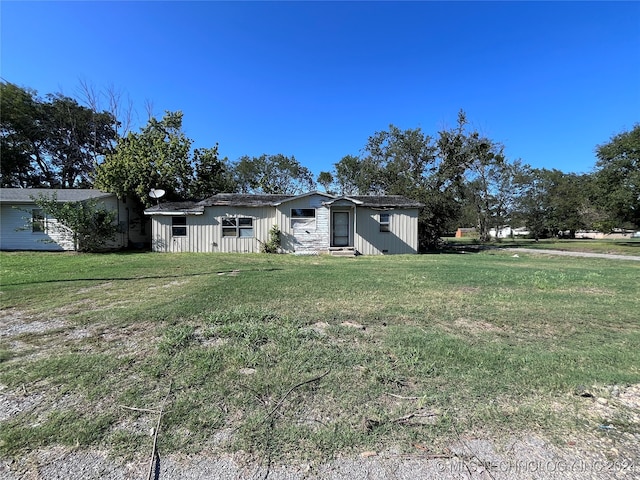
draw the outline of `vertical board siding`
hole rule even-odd
[[[281,246],[284,252],[327,252],[330,246],[331,236],[331,209],[321,203],[327,199],[321,195],[311,195],[286,202],[276,207],[247,207],[217,206],[207,207],[203,215],[187,215],[187,235],[182,237],[172,237],[172,216],[152,215],[152,249],[158,252],[217,252],[245,253],[261,252],[263,244],[268,241],[270,229],[276,224],[281,231]],[[369,255],[418,253],[418,209],[404,209],[378,210],[362,207],[357,207],[350,211],[350,242],[360,254]],[[253,237],[222,237],[222,220],[224,216],[241,217],[251,217],[253,221]],[[293,229],[291,225],[291,209],[307,209],[312,207],[316,211],[315,228],[308,225]],[[390,214],[390,232],[380,232],[379,216],[381,212]],[[343,207],[338,207],[335,211],[348,211]]]
[[[270,207],[237,207],[216,206],[206,208],[203,215],[187,215],[186,236],[172,236],[172,216],[164,216],[153,215],[152,220],[152,250],[158,252],[213,252],[246,253],[260,252],[262,244],[268,240],[270,230],[274,223],[274,209]],[[222,237],[222,218],[228,216],[253,218],[254,237]]]
[[[418,247],[417,217],[418,213],[417,209],[397,209],[382,211],[390,214],[390,232],[380,232],[379,215],[381,211],[361,207],[356,209],[356,228],[355,247],[358,252],[364,255],[395,254],[402,254],[417,253]]]

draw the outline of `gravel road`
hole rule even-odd
[[[599,258],[632,261],[640,261],[640,256],[623,255],[599,253],[581,252],[555,250],[537,249],[521,248],[505,248],[505,250],[524,253],[541,254],[578,257]]]

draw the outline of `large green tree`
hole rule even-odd
[[[594,176],[596,190],[594,200],[609,216],[611,226],[621,227],[626,226],[640,227],[640,124],[636,124],[631,130],[620,133],[612,137],[608,143],[597,146],[596,150],[597,160]]]
[[[233,173],[226,158],[220,159],[218,155],[218,143],[212,148],[195,149],[193,152],[192,162],[194,166],[194,178],[189,191],[189,197],[196,199],[203,199],[221,192],[234,192],[236,189],[236,184],[233,178]]]
[[[515,218],[524,223],[530,230],[536,239],[541,237],[561,235],[568,231],[570,236],[574,235],[576,230],[599,226],[592,223],[586,214],[590,208],[589,196],[590,186],[589,176],[572,173],[565,173],[556,169],[537,169],[526,166],[515,177],[514,190],[517,194]]]
[[[115,127],[118,121],[107,111],[98,112],[78,104],[75,100],[60,94],[49,94],[44,99],[37,96],[36,92],[4,81],[0,85],[1,112],[0,121],[0,139],[2,152],[1,185],[7,187],[53,187],[70,188],[90,185],[96,162],[100,161],[114,146],[117,136]]]
[[[182,131],[182,112],[166,112],[162,119],[150,118],[148,124],[137,133],[131,132],[124,138],[120,138],[113,152],[97,167],[95,183],[96,187],[117,194],[120,199],[129,196],[135,197],[145,207],[151,206],[155,201],[148,196],[151,189],[162,189],[166,191],[168,200],[178,200],[188,197],[192,185],[194,172],[190,157],[190,150],[192,142]]]
[[[239,190],[244,193],[287,194],[294,195],[314,190],[316,185],[310,170],[299,163],[293,156],[289,157],[282,154],[270,155],[264,154],[258,157],[243,156],[232,165],[235,182]]]

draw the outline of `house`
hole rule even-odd
[[[418,212],[422,204],[401,196],[336,196],[316,191],[299,195],[261,195],[221,193],[199,202],[163,203],[144,211],[152,220],[152,250],[158,252],[260,252],[264,243],[268,241],[270,229],[275,225],[281,230],[281,248],[283,252],[304,254],[325,253],[361,254],[368,255],[418,253]]]
[[[93,189],[42,189],[0,188],[0,250],[32,250],[53,251],[74,250],[73,234],[54,219],[46,216],[33,200],[41,195],[51,198],[55,194],[58,202],[75,202],[95,199],[106,208],[117,210],[117,221],[121,227],[117,239],[108,246],[112,248],[123,248],[135,245],[140,246],[149,241],[144,229],[146,218],[140,218],[125,200],[120,200],[113,194]]]
[[[525,227],[513,228],[509,226],[502,226],[497,229],[497,231],[495,227],[489,230],[489,235],[493,238],[500,238],[498,239],[513,237],[522,237],[530,235],[531,232]]]

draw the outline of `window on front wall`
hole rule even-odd
[[[315,209],[291,209],[291,229],[297,229],[316,230],[316,213]]]
[[[390,232],[390,214],[388,213],[379,213],[379,218],[380,232]]]
[[[222,233],[223,237],[254,237],[253,222],[253,218],[247,217],[223,217],[222,222]]]
[[[178,217],[172,217],[172,236],[187,236],[187,220],[186,216],[180,216]]]
[[[31,224],[33,233],[44,233],[46,225],[45,222],[45,217],[43,211],[40,209],[32,209],[32,213]]]

